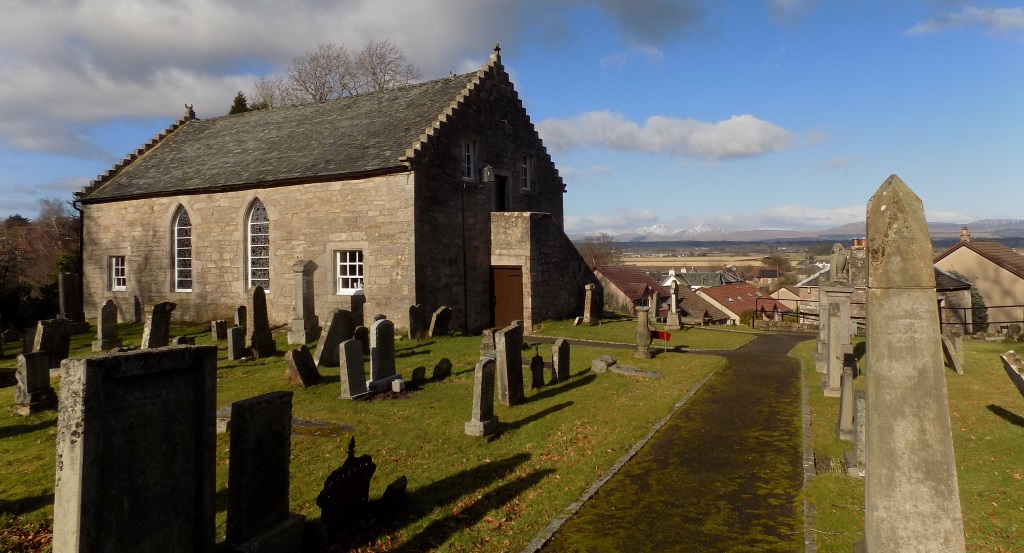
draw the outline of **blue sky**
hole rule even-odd
[[[278,73],[295,56],[329,41],[356,51],[371,39],[388,39],[403,49],[428,79],[476,69],[485,62],[494,42],[501,42],[503,60],[568,187],[565,202],[566,230],[572,233],[663,225],[682,229],[703,223],[728,228],[823,228],[863,220],[866,200],[890,174],[896,173],[922,197],[930,221],[965,222],[988,218],[1024,218],[1024,8],[1013,2],[822,0],[699,1],[695,0],[339,0],[220,2],[213,0],[13,0],[0,20],[0,217],[13,213],[34,217],[40,197],[65,198],[183,114],[185,102],[193,104],[200,119],[224,115],[238,89],[250,93],[254,79]]]

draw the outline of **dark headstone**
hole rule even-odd
[[[247,307],[243,305],[240,305],[236,307],[234,314],[234,325],[240,327],[246,327],[248,323],[247,314]]]
[[[464,433],[471,436],[485,436],[494,432],[498,425],[498,419],[494,414],[495,370],[495,360],[484,356],[476,365],[474,381],[473,401],[471,419],[464,424]]]
[[[92,344],[92,352],[100,352],[121,346],[122,342],[118,335],[117,329],[118,313],[118,309],[116,305],[112,300],[108,299],[101,308],[99,318],[97,322],[97,335],[96,339]]]
[[[377,321],[386,319],[388,317],[384,314],[379,313],[375,315],[374,315],[372,320],[371,323]]]
[[[448,306],[442,306],[435,311],[432,316],[428,332],[428,336],[432,338],[446,335],[448,332],[452,311]]]
[[[245,344],[246,340],[246,330],[244,326],[236,326],[229,328],[228,333],[227,359],[232,361],[241,359],[248,356],[247,349]]]
[[[522,342],[522,327],[513,324],[495,333],[497,385],[498,393],[498,401],[504,405],[512,406],[520,404],[525,400],[521,346]]]
[[[375,321],[370,328],[370,365],[371,381],[381,380],[396,374],[395,359],[394,325],[390,320],[381,319]]]
[[[362,347],[358,340],[350,339],[343,342],[339,345],[340,371],[340,393],[339,398],[350,399],[361,397],[367,394]]]
[[[426,382],[426,367],[422,366],[419,366],[413,369],[412,374],[411,383],[418,385]]]
[[[80,275],[72,273],[61,273],[58,278],[59,299],[60,317],[73,322],[85,322],[85,318],[81,293],[81,282]]]
[[[339,365],[338,351],[341,343],[352,338],[355,328],[352,313],[346,310],[336,310],[321,331],[320,337],[313,355],[314,360],[318,367],[331,367]]]
[[[552,346],[552,368],[553,382],[563,382],[569,379],[570,373],[570,345],[568,341],[563,338],[558,338]]]
[[[50,409],[55,409],[57,405],[57,396],[50,384],[49,357],[47,352],[32,352],[17,355],[16,383],[14,396],[15,410],[19,415],[26,416]]]
[[[213,320],[211,323],[211,338],[215,341],[225,340],[227,337],[227,320]]]
[[[249,343],[254,353],[262,357],[266,357],[276,354],[276,345],[270,329],[265,292],[261,286],[255,286],[250,289],[252,326],[247,329],[249,333]]]
[[[145,318],[142,339],[141,349],[149,349],[167,346],[169,344],[171,316],[177,304],[171,302],[153,302],[146,305],[145,310]]]
[[[409,307],[409,335],[410,339],[418,339],[422,338],[426,335],[428,326],[426,307],[420,304],[416,304]]]
[[[534,389],[540,388],[544,386],[544,368],[545,364],[543,356],[542,358],[537,351],[531,360],[530,368],[532,380],[531,384],[531,388]]]
[[[57,434],[53,537],[53,551],[165,551],[212,552],[215,539],[216,436],[215,432],[216,346],[153,349],[68,360],[63,364]]]
[[[178,346],[195,346],[195,336],[176,336],[173,341],[171,345]]]
[[[321,510],[321,519],[329,540],[333,542],[355,530],[357,524],[368,509],[370,483],[377,466],[368,454],[355,457],[355,440],[353,436],[348,447],[348,456],[341,467],[332,472],[328,477],[316,501]]]
[[[32,349],[33,352],[47,352],[49,360],[48,364],[49,368],[59,368],[62,360],[69,358],[70,348],[70,326],[69,321],[62,319],[52,319],[48,320],[42,320],[37,323]]]
[[[370,353],[370,345],[369,330],[364,326],[355,326],[352,338],[356,340],[361,344],[364,356],[368,356]]]
[[[434,366],[431,378],[436,381],[444,380],[450,376],[452,371],[452,364],[450,360],[446,358],[443,358]]]
[[[311,354],[304,344],[285,353],[286,375],[292,383],[306,387],[312,386],[318,384],[322,381],[322,377],[318,371]]]

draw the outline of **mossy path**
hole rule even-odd
[[[740,349],[722,354],[730,361],[653,437],[651,441],[559,530],[543,550],[547,552],[572,551],[801,551],[803,547],[803,521],[800,494],[802,483],[800,365],[786,354],[807,336],[777,334],[762,336]]]

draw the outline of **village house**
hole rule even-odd
[[[652,316],[655,320],[667,318],[671,302],[671,280],[668,286],[661,285],[639,266],[625,265],[614,266],[600,265],[595,268],[594,272],[603,288],[604,310],[633,316],[637,307],[657,306]],[[683,323],[701,325],[726,324],[730,317],[700,297],[686,285],[681,285],[677,284],[677,309]]]
[[[1006,332],[1011,323],[1024,324],[1024,256],[997,241],[983,240],[972,241],[967,228],[963,227],[959,242],[940,254],[935,259],[935,267],[947,272],[954,271],[964,276],[977,290],[983,298],[988,309],[989,331]]]
[[[451,328],[473,332],[521,318],[528,332],[535,321],[582,314],[584,285],[597,282],[563,231],[564,185],[504,69],[498,47],[480,70],[400,88],[314,104],[270,109],[201,120],[188,105],[187,115],[76,194],[82,208],[84,243],[84,295],[87,314],[94,316],[107,298],[117,302],[122,320],[130,319],[134,302],[173,301],[175,319],[196,321],[229,318],[235,306],[247,304],[253,286],[265,288],[271,322],[283,323],[293,317],[296,297],[295,265],[312,260],[315,309],[321,318],[334,309],[352,310],[365,325],[376,313],[384,313],[400,328],[408,328],[408,307],[419,303],[431,311],[444,304],[453,309]]]
[[[791,311],[786,306],[749,283],[745,282],[713,287],[703,287],[696,291],[699,296],[726,314],[730,319],[729,324],[739,325],[744,312],[757,313],[769,320],[781,320],[782,315]]]

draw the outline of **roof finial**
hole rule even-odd
[[[500,49],[501,51],[500,45],[499,43],[495,43],[493,47],[494,52],[500,54]]]
[[[196,115],[193,109],[193,105],[185,103],[186,111],[186,117],[188,120],[192,120],[196,119]]]

